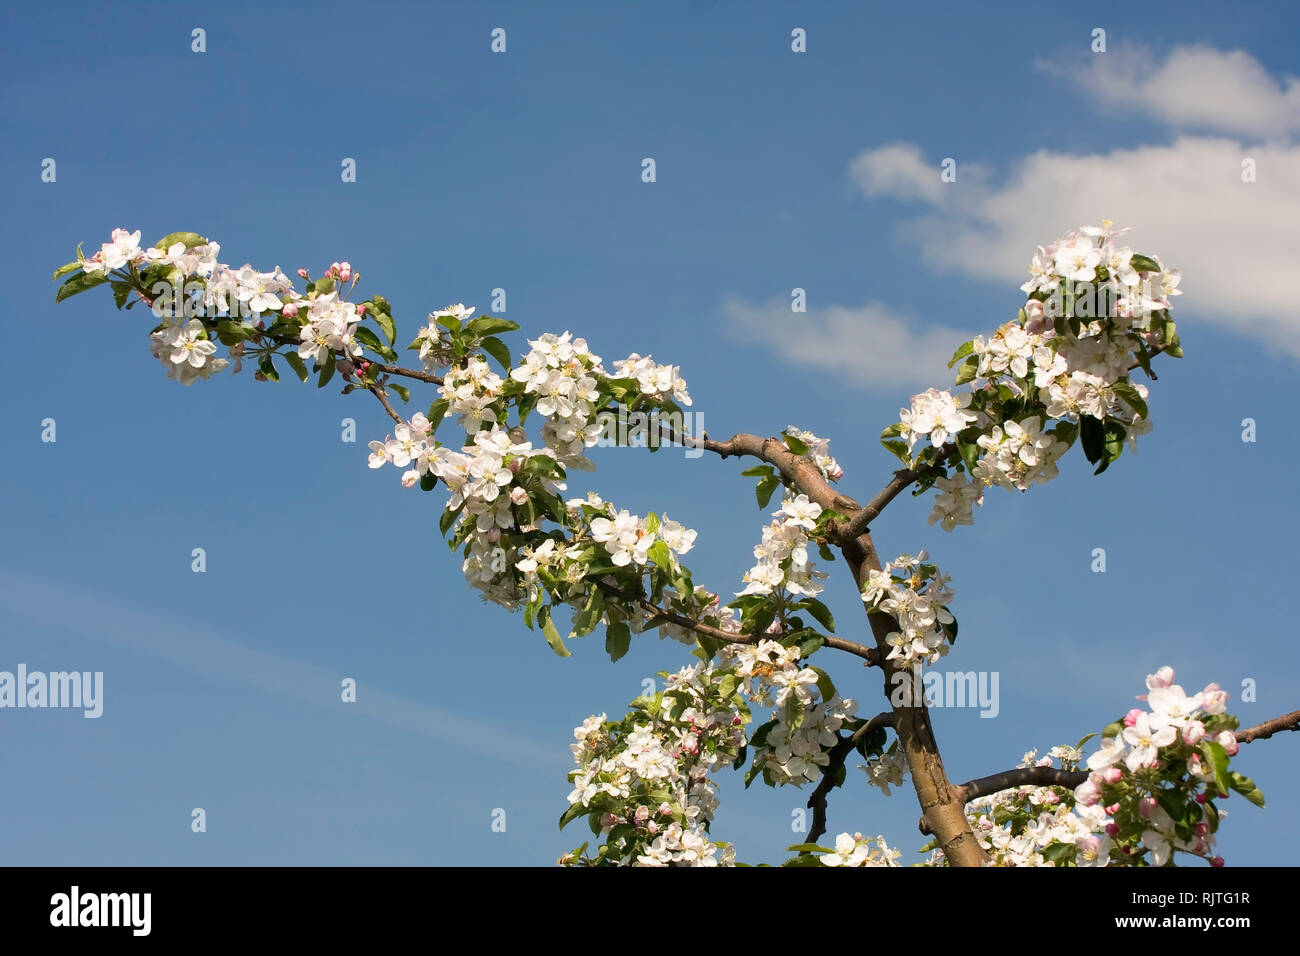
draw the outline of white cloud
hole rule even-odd
[[[1035,246],[1051,241],[1067,229],[1108,218],[1134,229],[1124,240],[1139,251],[1157,255],[1183,272],[1183,295],[1176,303],[1175,316],[1227,326],[1300,357],[1300,315],[1291,286],[1300,231],[1300,147],[1273,145],[1247,148],[1229,138],[1183,137],[1169,145],[1116,149],[1108,153],[1078,156],[1040,151],[1018,162],[1002,185],[962,182],[943,184],[945,199],[928,201],[932,209],[900,226],[900,235],[919,246],[925,260],[939,270],[1020,285]],[[860,184],[878,165],[898,184],[892,195],[923,199],[906,186],[910,179],[934,173],[918,149],[910,155],[911,169],[900,168],[897,144],[862,153],[851,166]],[[1242,182],[1242,162],[1248,157],[1255,161],[1257,182]]]
[[[892,143],[871,151],[870,156],[864,154],[851,164],[850,173],[864,193],[869,196],[885,194],[899,198],[921,199],[938,204],[947,196],[940,177],[938,163],[926,164],[918,146],[905,143]]]
[[[1199,45],[1173,48],[1162,63],[1150,50],[1132,46],[1101,54],[1088,54],[1087,66],[1078,68],[1058,60],[1039,62],[1041,68],[1066,78],[1108,106],[1141,112],[1179,128],[1209,130],[1266,139],[1283,137],[1300,130],[1300,79],[1290,75],[1276,81],[1258,61],[1244,51],[1222,51]]]
[[[926,325],[896,314],[876,302],[853,308],[836,305],[794,314],[788,300],[776,299],[756,307],[730,298],[722,305],[732,333],[738,338],[765,345],[792,362],[826,372],[851,384],[882,389],[941,386],[952,381],[952,373],[946,366],[953,352],[972,333],[937,325]]]

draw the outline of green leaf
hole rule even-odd
[[[797,455],[806,455],[809,451],[809,446],[800,439],[792,435],[783,433],[784,443],[790,451]]]
[[[450,403],[448,399],[444,398],[439,398],[430,405],[427,415],[430,425],[430,433],[435,432],[448,411]]]
[[[563,830],[569,823],[578,818],[591,812],[591,808],[583,805],[580,801],[568,807],[559,818],[559,829]]]
[[[155,244],[155,248],[165,251],[178,242],[183,244],[187,248],[192,248],[196,246],[206,244],[207,240],[199,234],[192,232],[175,232],[163,237]]]
[[[1077,855],[1077,847],[1073,844],[1055,842],[1042,850],[1041,854],[1045,860],[1057,866],[1075,860]]]
[[[336,361],[333,352],[330,352],[320,372],[318,383],[318,388],[323,388],[332,378],[334,374],[336,366]]]
[[[833,682],[827,673],[819,667],[812,666],[810,669],[814,671],[817,675],[817,685],[818,689],[821,694],[823,701],[828,701],[835,696],[836,691]]]
[[[373,316],[374,319],[384,333],[390,345],[394,343],[396,331],[395,321],[387,312],[377,311]]]
[[[825,641],[825,637],[820,634],[815,634],[810,637],[799,644],[800,655],[801,659],[806,659],[822,647]]]
[[[449,528],[453,525],[463,509],[463,504],[455,509],[445,509],[440,518],[439,526],[441,534],[446,535]]]
[[[763,508],[767,507],[774,492],[781,483],[779,479],[774,475],[770,475],[761,479],[756,488],[756,498],[758,507]]]
[[[83,272],[70,278],[56,291],[56,303],[94,287],[111,281],[106,273],[87,273]]]
[[[548,644],[558,656],[563,657],[572,656],[561,640],[560,635],[551,618],[549,605],[544,605],[539,609],[538,617]]]
[[[382,354],[386,348],[374,331],[365,326],[361,326],[356,329],[355,336],[356,340],[373,351]]]
[[[741,476],[752,477],[768,476],[774,474],[773,466],[762,464],[747,469],[741,472]]]
[[[664,541],[660,540],[656,540],[647,551],[648,557],[659,567],[666,572],[671,572],[671,554],[668,547]]]
[[[1105,453],[1105,435],[1102,421],[1091,416],[1080,416],[1080,438],[1084,454],[1089,463],[1095,464],[1101,461]]]
[[[512,358],[508,347],[497,337],[486,337],[480,343],[480,347],[497,361],[508,372],[512,366]]]
[[[391,382],[387,382],[386,386],[396,392],[402,399],[404,403],[409,403],[410,399],[410,391],[406,386]]]
[[[309,374],[305,362],[296,351],[291,350],[283,354],[283,357],[297,375],[301,382],[306,382]]]
[[[805,609],[832,634],[835,630],[833,616],[827,606],[816,598],[806,598],[794,605],[796,609]]]
[[[81,268],[81,261],[77,260],[66,264],[55,270],[52,276],[52,280],[57,280],[62,276],[77,270]]]
[[[955,385],[961,385],[973,381],[978,375],[979,357],[974,355],[969,355],[965,360],[960,367],[955,378]]]
[[[806,853],[823,853],[828,854],[832,852],[830,849],[811,843],[804,843],[791,846],[787,848],[787,852]]]
[[[1148,407],[1135,386],[1129,382],[1122,381],[1115,383],[1112,387],[1113,391],[1137,414],[1144,418],[1148,418]]]
[[[1161,272],[1162,270],[1158,262],[1147,256],[1139,254],[1134,254],[1131,258],[1129,264],[1132,269],[1138,272],[1147,273]]]
[[[461,331],[462,325],[461,321],[453,316],[445,316],[440,316],[435,320],[437,325],[442,327],[453,333]]]
[[[268,380],[275,382],[279,382],[279,375],[275,368],[270,354],[266,354],[261,357],[259,361],[259,369]]]
[[[630,639],[631,635],[629,626],[625,622],[619,621],[611,623],[607,626],[605,648],[612,662],[621,659],[628,651],[630,647]]]
[[[1229,780],[1231,789],[1242,795],[1245,799],[1261,808],[1265,806],[1265,798],[1251,778],[1237,772],[1229,772]]]
[[[959,360],[971,354],[973,350],[973,340],[964,343],[956,350],[948,364],[948,368],[952,368]]]
[[[718,684],[718,693],[723,700],[729,699],[735,692],[739,684],[739,678],[734,674],[727,674],[721,678]]]
[[[516,331],[521,327],[516,323],[504,319],[487,316],[483,316],[469,322],[466,326],[467,331],[476,336],[491,336],[503,332]]]

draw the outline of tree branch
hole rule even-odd
[[[954,788],[955,797],[964,805],[979,798],[1020,786],[1060,786],[1073,790],[1087,780],[1089,772],[1085,770],[1069,771],[1048,767],[1013,768],[1012,769],[969,781]],[[1234,733],[1236,740],[1241,744],[1272,737],[1276,733],[1287,731],[1300,731],[1300,709]],[[922,834],[928,832],[923,819],[920,826]]]
[[[709,637],[727,644],[757,645],[763,639],[774,639],[780,636],[765,633],[743,634],[730,632],[695,621],[688,617],[660,607],[644,598],[628,595],[616,587],[597,580],[596,585],[603,591],[625,601],[633,602],[645,610],[683,628]],[[878,649],[830,635],[824,635],[824,645],[855,655],[865,660],[868,666],[876,664],[879,658]]]
[[[1249,743],[1258,739],[1267,739],[1282,731],[1300,731],[1300,709],[1246,729],[1237,731],[1235,737],[1239,743]]]
[[[371,386],[367,389],[377,398],[391,418],[398,424],[403,424],[404,421],[400,414],[395,411],[385,396],[380,386]]]
[[[890,712],[883,712],[870,719],[850,736],[841,738],[829,751],[830,759],[817,786],[809,797],[807,806],[813,810],[813,824],[806,842],[815,844],[826,831],[827,796],[835,784],[833,777],[859,742],[879,728],[894,725],[894,714]]]

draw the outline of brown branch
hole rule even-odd
[[[404,420],[399,413],[396,412],[385,396],[382,390],[379,386],[368,386],[368,390],[377,398],[391,418],[398,424],[403,424]]]
[[[1239,730],[1234,733],[1238,743],[1249,743],[1258,739],[1267,739],[1280,732],[1287,731],[1300,731],[1300,710],[1298,710],[1251,727],[1244,730]]]
[[[1058,786],[1074,789],[1087,780],[1089,772],[1084,770],[1069,771],[1048,767],[1021,767],[997,773],[970,781],[954,788],[954,795],[964,804],[982,797],[1020,786]],[[1267,739],[1278,733],[1286,731],[1300,731],[1300,710],[1298,710],[1233,733],[1236,739],[1241,745],[1260,739]],[[921,833],[929,833],[922,820]]]
[[[431,373],[404,368],[399,366],[380,363],[367,360],[363,361],[370,361],[371,366],[387,373],[441,386],[444,382],[444,378]]]
[[[870,719],[850,736],[841,738],[829,751],[830,759],[817,786],[810,796],[807,805],[813,812],[813,824],[806,842],[815,843],[826,831],[827,797],[836,784],[833,777],[859,742],[876,730],[894,724],[894,714],[890,712],[883,712]]]
[[[709,637],[727,644],[755,645],[765,639],[776,639],[781,635],[764,633],[750,634],[738,634],[698,622],[688,617],[665,609],[642,597],[629,595],[614,586],[598,580],[596,585],[606,593],[635,604],[654,615],[686,629]],[[823,638],[825,646],[844,651],[864,659],[870,667],[879,660],[878,649],[829,635]]]

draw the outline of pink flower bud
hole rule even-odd
[[[493,527],[489,528],[486,534],[487,541],[492,544],[495,544],[499,542],[502,535],[501,529],[494,525]]]
[[[1148,676],[1147,681],[1148,689],[1166,688],[1172,685],[1174,681],[1175,673],[1172,668],[1166,665],[1158,669],[1155,674]]]
[[[1108,836],[1113,838],[1119,835],[1119,825],[1113,822],[1106,825],[1105,830]]]
[[[1229,731],[1223,731],[1218,734],[1216,740],[1224,749],[1228,756],[1233,756],[1237,754],[1239,749],[1239,745],[1234,734]]]
[[[527,502],[528,496],[525,490],[517,486],[513,486],[510,491],[509,496],[512,503],[517,506],[522,506]]]
[[[1116,766],[1112,766],[1102,770],[1102,778],[1104,783],[1112,785],[1119,782],[1123,775],[1122,769]]]
[[[1196,745],[1205,737],[1205,729],[1203,724],[1197,720],[1192,720],[1185,725],[1182,731],[1182,737],[1185,743],[1192,746]]]
[[[1138,719],[1144,712],[1142,709],[1134,708],[1129,711],[1123,719],[1124,727],[1134,727]]]
[[[660,826],[655,820],[650,820],[646,825],[649,835],[656,835],[660,830]]]
[[[523,460],[519,458],[515,458],[510,463],[508,467],[512,474],[517,474],[521,469],[523,464]]]
[[[357,306],[357,313],[359,317],[363,317],[366,313],[367,309],[366,305],[363,303]]]
[[[341,264],[337,262],[333,262],[327,271],[327,275],[337,275],[341,267]]]
[[[420,477],[418,471],[411,469],[402,474],[401,483],[404,488],[411,488],[417,483]]]
[[[1208,825],[1203,822],[1199,822],[1194,825],[1193,830],[1197,836],[1205,836],[1209,831]]]
[[[1100,787],[1090,778],[1075,789],[1075,797],[1077,802],[1085,806],[1092,806],[1098,803],[1100,799]]]
[[[1219,868],[1223,867],[1225,864],[1224,857],[1215,855],[1210,862],[1212,867]]]
[[[660,815],[666,817],[671,817],[673,812],[671,805],[666,802],[662,802],[657,809]]]
[[[1156,800],[1151,797],[1143,797],[1138,802],[1139,815],[1143,819],[1149,819],[1152,811],[1156,808],[1157,804]]]
[[[299,268],[297,271],[297,275],[301,278],[306,279],[308,278],[308,271],[304,268]]]
[[[640,806],[634,811],[633,820],[638,826],[644,826],[650,818],[651,810],[645,806]]]
[[[1208,798],[1206,792],[1198,792],[1195,796],[1195,800],[1200,804],[1205,804]]]
[[[602,827],[611,827],[615,825],[619,822],[619,818],[612,813],[608,812],[601,815],[601,823]]]
[[[1106,815],[1112,816],[1119,812],[1120,804],[1116,802],[1104,808]]]
[[[282,313],[286,316],[293,318],[299,313],[299,306],[295,303],[291,302],[283,306]]]
[[[344,262],[337,265],[339,278],[341,282],[348,282],[352,276],[352,268],[349,262]]]
[[[1202,691],[1202,710],[1209,715],[1217,715],[1225,712],[1228,699],[1227,693],[1221,689],[1217,683],[1211,683]]]

